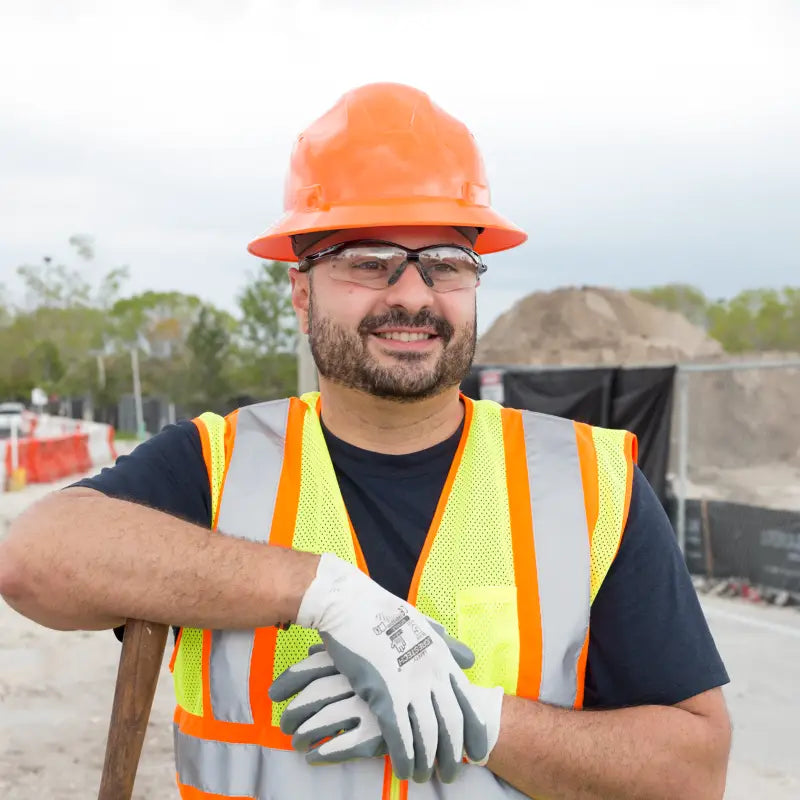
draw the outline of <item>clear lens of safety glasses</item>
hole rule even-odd
[[[326,254],[332,278],[378,289],[384,288],[395,283],[410,263],[416,267],[425,283],[436,291],[443,292],[466,288],[474,288],[477,284],[479,275],[485,268],[477,255],[466,249],[446,245],[410,251],[394,245],[360,243],[346,246],[340,250]]]

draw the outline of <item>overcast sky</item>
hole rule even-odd
[[[481,329],[525,292],[562,285],[598,284],[623,288],[678,281],[694,283],[713,296],[728,296],[750,286],[800,285],[800,3],[789,0],[605,0],[482,0],[348,0],[136,0],[0,0],[0,281],[16,293],[15,267],[46,255],[69,258],[68,237],[76,232],[94,235],[98,252],[95,273],[126,263],[134,275],[128,289],[189,290],[230,309],[248,271],[258,264],[245,245],[280,214],[288,158],[295,136],[350,88],[380,79],[416,85],[473,129],[485,156],[495,207],[530,233],[528,244],[489,259],[490,271],[480,291]]]

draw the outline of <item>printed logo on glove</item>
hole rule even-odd
[[[378,622],[373,628],[374,633],[379,636],[384,635],[388,637],[391,647],[401,654],[397,659],[398,671],[411,661],[418,660],[433,643],[431,636],[412,620],[404,608],[400,607],[396,616],[390,618],[380,612],[376,618]],[[412,646],[408,650],[407,639],[412,642]]]

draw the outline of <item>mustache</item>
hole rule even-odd
[[[432,328],[443,341],[448,342],[454,336],[454,328],[449,322],[426,309],[422,310],[413,316],[399,309],[394,309],[383,314],[370,316],[363,318],[358,327],[358,332],[363,335],[371,333],[383,327],[393,326],[411,328]]]

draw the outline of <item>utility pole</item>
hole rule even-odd
[[[98,384],[101,389],[104,389],[106,384],[106,378],[104,362],[103,352],[97,352],[96,356],[98,372]]]
[[[298,395],[302,395],[306,392],[318,390],[318,375],[309,344],[307,335],[299,331],[297,345],[297,377]]]
[[[136,418],[136,431],[137,439],[142,441],[145,437],[140,377],[139,370],[138,347],[138,342],[130,347],[132,372],[133,376],[133,389]]]

